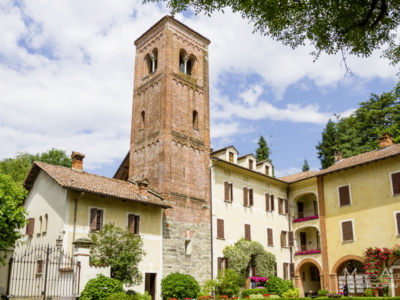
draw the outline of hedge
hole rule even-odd
[[[359,300],[378,300],[376,299],[383,300],[400,300],[400,297],[378,297],[380,298],[372,297],[345,297],[337,298],[319,297],[317,298],[311,298],[314,299],[340,299]],[[278,300],[305,300],[305,299],[309,300],[312,299],[308,297],[306,298],[281,298]]]

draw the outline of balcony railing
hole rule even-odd
[[[299,212],[294,214],[293,221],[293,223],[296,223],[310,220],[317,219],[319,218],[318,211],[314,210],[309,210],[307,211]]]
[[[294,248],[295,254],[293,255],[302,255],[313,254],[317,254],[321,253],[321,247],[319,243],[309,243],[307,244],[302,245],[300,244],[296,244]]]

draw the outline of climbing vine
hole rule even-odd
[[[263,246],[259,242],[253,241],[248,241],[244,239],[241,239],[232,246],[226,246],[223,251],[224,257],[229,259],[229,268],[236,272],[240,276],[244,279],[246,274],[246,268],[251,260],[252,265],[256,266],[257,276],[264,277],[269,277],[274,275],[275,255],[272,254],[266,251]]]

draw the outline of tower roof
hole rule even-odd
[[[165,16],[157,22],[145,32],[138,38],[135,40],[134,44],[137,45],[137,44],[142,37],[152,30],[161,23],[164,22],[168,21],[168,20],[185,28],[190,30],[190,31],[194,33],[199,37],[207,42],[207,44],[210,44],[211,42],[209,39],[200,34],[183,23],[177,20],[172,16],[167,16],[169,15]]]

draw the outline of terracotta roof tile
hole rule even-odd
[[[400,144],[396,144],[388,147],[372,151],[355,156],[343,159],[326,169],[315,172],[312,171],[295,174],[279,178],[279,179],[288,183],[291,183],[309,178],[316,176],[326,175],[327,174],[361,165],[368,163],[395,156],[400,155]]]
[[[147,197],[144,197],[139,194],[139,190],[137,186],[128,182],[116,179],[109,178],[85,172],[75,171],[69,168],[50,164],[42,162],[34,162],[30,171],[23,185],[29,190],[32,187],[37,176],[41,169],[64,188],[76,190],[124,199],[139,202],[156,205],[166,208],[171,208],[171,206],[166,203],[161,199],[153,194],[149,193]]]

